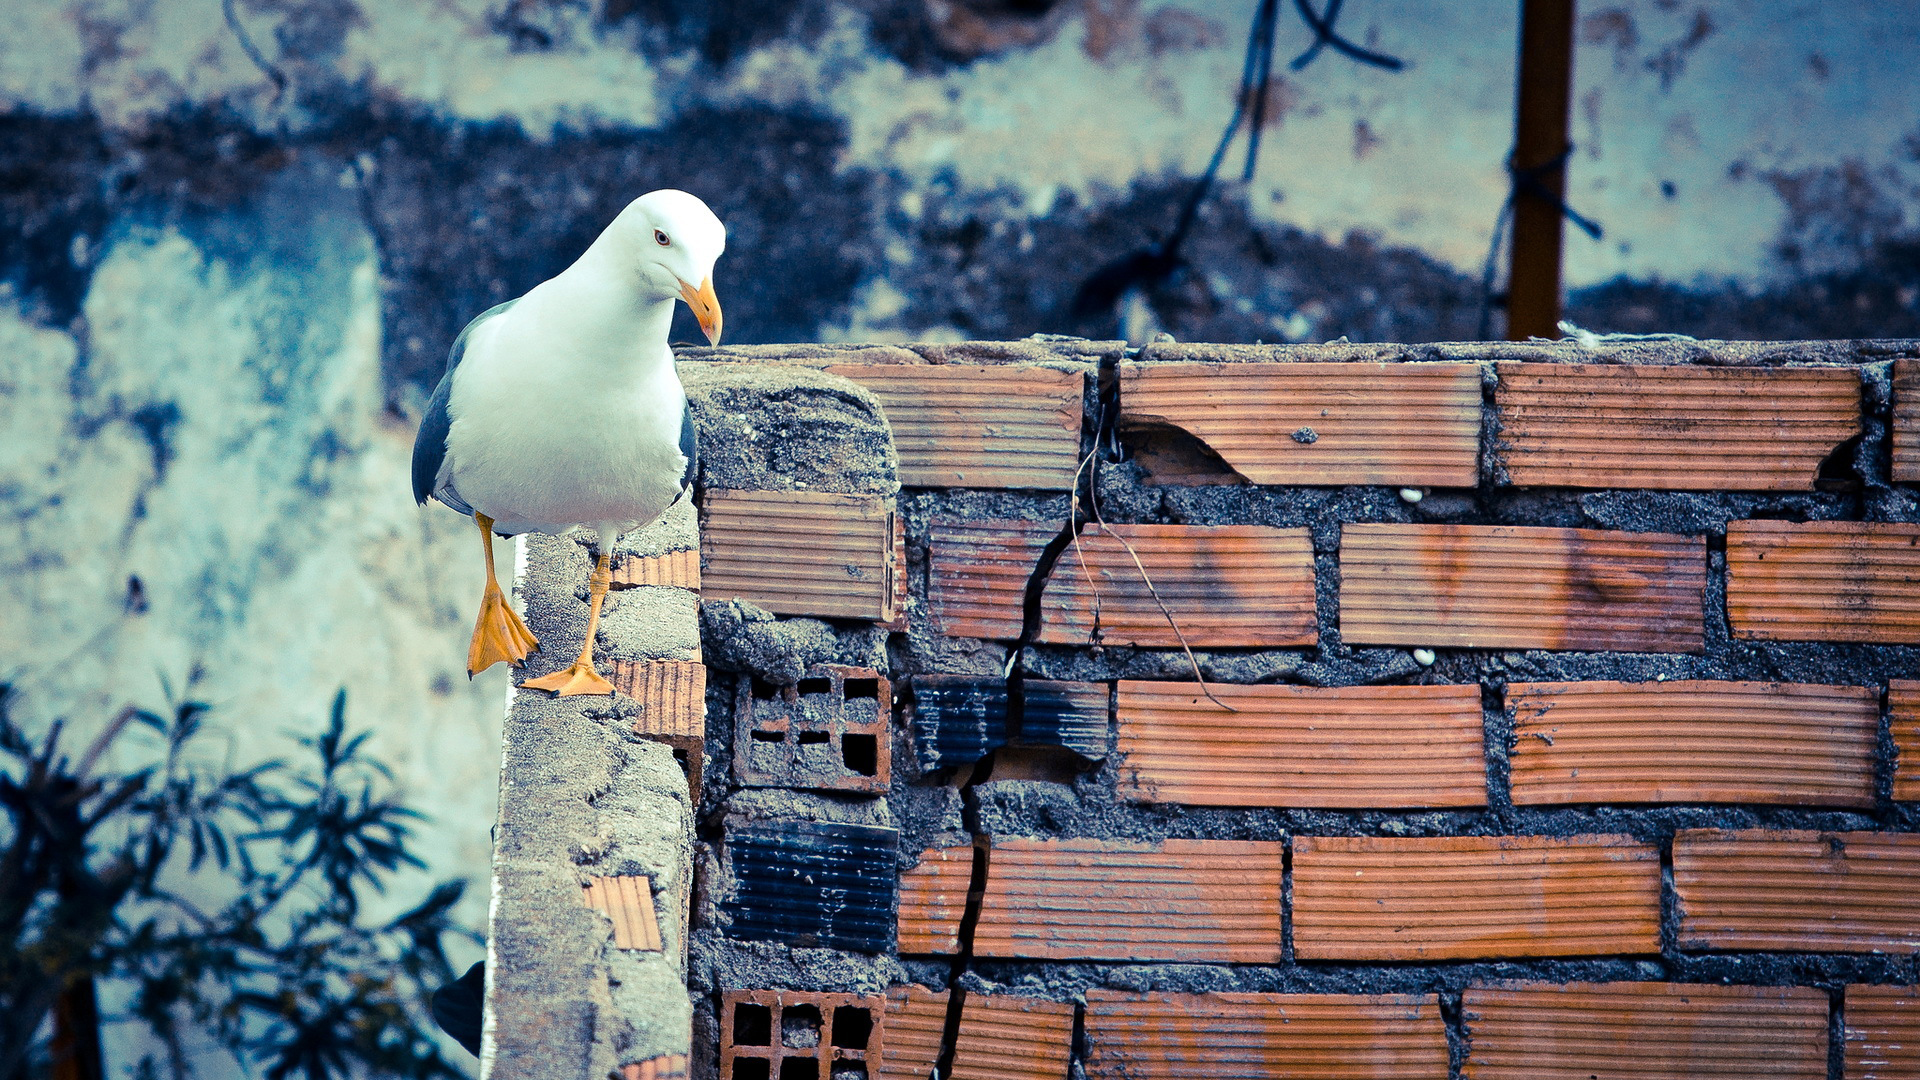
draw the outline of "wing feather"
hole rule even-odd
[[[448,409],[455,370],[463,357],[472,334],[485,322],[505,312],[517,302],[517,298],[492,307],[469,322],[454,341],[445,373],[435,389],[421,422],[413,449],[411,473],[413,492],[418,503],[424,504],[430,496],[436,496],[445,504],[464,514],[472,512],[449,483],[439,483],[446,464],[447,442],[451,421]]]

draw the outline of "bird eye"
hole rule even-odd
[[[667,234],[660,230],[656,230],[654,236],[658,244],[662,246],[670,246],[671,241]]]

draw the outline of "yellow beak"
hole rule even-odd
[[[720,343],[723,320],[721,307],[709,276],[697,288],[682,282],[681,296],[688,305],[711,344],[716,346]]]

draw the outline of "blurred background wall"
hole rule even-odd
[[[418,412],[465,320],[561,269],[630,198],[659,185],[695,191],[729,223],[731,245],[716,277],[732,341],[999,338],[1046,332],[1114,335],[1119,315],[1072,316],[1069,301],[1093,269],[1165,234],[1233,109],[1252,2],[1093,0],[8,0],[0,66],[0,676],[16,683],[27,714],[95,725],[121,704],[198,697],[238,728],[237,757],[268,752],[282,730],[312,730],[336,687],[433,822],[427,829],[438,876],[485,873],[504,671],[468,683],[461,668],[479,574],[472,527],[442,508],[414,508],[404,467]],[[1920,19],[1915,5],[1754,0],[1588,0],[1579,6],[1569,203],[1604,226],[1604,240],[1567,234],[1568,318],[1592,330],[1757,338],[1920,335],[1920,113],[1909,62]],[[1504,0],[1351,0],[1340,32],[1408,63],[1400,73],[1359,65],[1329,51],[1270,87],[1258,172],[1243,185],[1236,151],[1186,248],[1191,270],[1139,297],[1123,328],[1214,341],[1429,340],[1474,337],[1485,299],[1480,270],[1508,183],[1518,5]],[[1281,4],[1280,65],[1312,42],[1306,26]],[[466,914],[481,924],[486,892],[474,891]]]

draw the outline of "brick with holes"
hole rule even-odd
[[[883,1054],[885,998],[844,993],[810,993],[787,990],[740,990],[723,992],[719,1080],[849,1080],[874,1076]]]
[[[782,787],[875,793],[886,791],[890,778],[891,684],[873,669],[837,665],[822,665],[811,668],[796,685],[783,687],[743,676],[736,694],[734,768],[738,782],[749,787]]]

